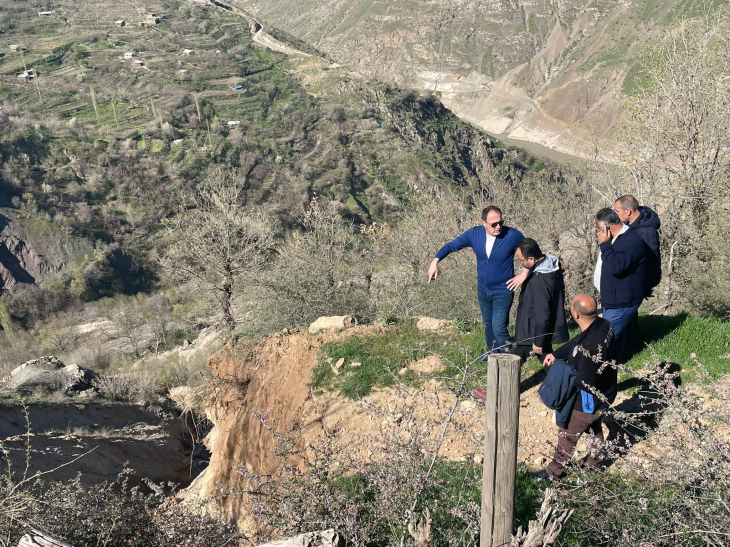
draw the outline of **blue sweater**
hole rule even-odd
[[[490,257],[486,256],[486,230],[482,225],[473,227],[445,245],[436,254],[436,258],[442,260],[451,253],[469,247],[473,249],[477,259],[477,272],[478,284],[489,292],[510,292],[505,283],[514,276],[514,257],[517,246],[524,238],[523,234],[514,228],[503,226],[501,234],[497,237],[492,249]]]

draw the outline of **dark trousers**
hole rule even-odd
[[[532,350],[532,344],[528,345],[521,345],[513,346],[509,353],[519,356],[521,360],[520,363],[521,365],[525,363],[529,357]],[[543,364],[545,358],[548,354],[552,353],[553,349],[551,343],[548,343],[543,347],[543,351],[542,355],[536,355],[540,363]]]
[[[626,331],[636,315],[636,325],[638,325],[638,310],[641,305],[636,305],[631,307],[610,309],[603,308],[603,318],[610,322],[614,332],[615,340],[615,345],[614,356],[617,363],[623,363],[623,355],[626,342]]]
[[[602,428],[603,411],[598,411],[594,414],[589,414],[573,409],[567,429],[559,428],[558,442],[553,459],[546,468],[547,473],[554,478],[560,478],[564,473],[565,463],[569,461],[580,438],[585,432],[592,436],[588,442],[589,453],[584,463],[589,467],[599,468],[602,460],[602,454],[601,445],[604,439]]]
[[[509,339],[508,326],[510,309],[513,303],[514,293],[510,291],[506,292],[489,292],[480,285],[478,285],[478,299],[482,317],[485,327],[485,335],[488,351],[494,351],[500,353],[506,352],[505,345]]]

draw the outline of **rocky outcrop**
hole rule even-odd
[[[54,223],[39,219],[27,213],[7,208],[0,208],[0,277],[2,292],[12,291],[19,284],[28,284],[39,283],[49,276],[83,260],[87,256],[91,256],[93,248],[90,242],[79,238],[69,236],[64,229]]]
[[[60,392],[66,395],[88,395],[94,391],[93,382],[97,377],[94,372],[75,365],[65,365],[54,356],[45,356],[25,363],[12,371],[7,388],[20,394],[27,395],[39,390],[54,392]]]

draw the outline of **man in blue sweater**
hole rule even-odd
[[[514,297],[514,290],[522,284],[530,270],[524,269],[519,276],[514,276],[514,257],[517,246],[525,238],[518,230],[505,226],[500,208],[490,205],[483,210],[481,226],[473,227],[445,245],[438,251],[429,268],[428,276],[429,282],[438,276],[438,263],[450,254],[468,247],[472,247],[477,259],[478,298],[485,329],[485,333],[488,351],[505,352],[509,335],[508,328],[509,313]]]
[[[595,223],[598,233],[598,241],[600,249],[593,282],[600,292],[604,318],[610,322],[616,339],[615,357],[618,363],[622,362],[627,326],[637,313],[645,295],[646,285],[646,269],[645,244],[641,237],[622,222],[616,212],[610,208],[603,208],[596,214]]]

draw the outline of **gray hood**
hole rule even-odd
[[[534,268],[533,273],[546,274],[558,271],[560,268],[559,260],[556,256],[547,254],[542,262],[541,262]]]

